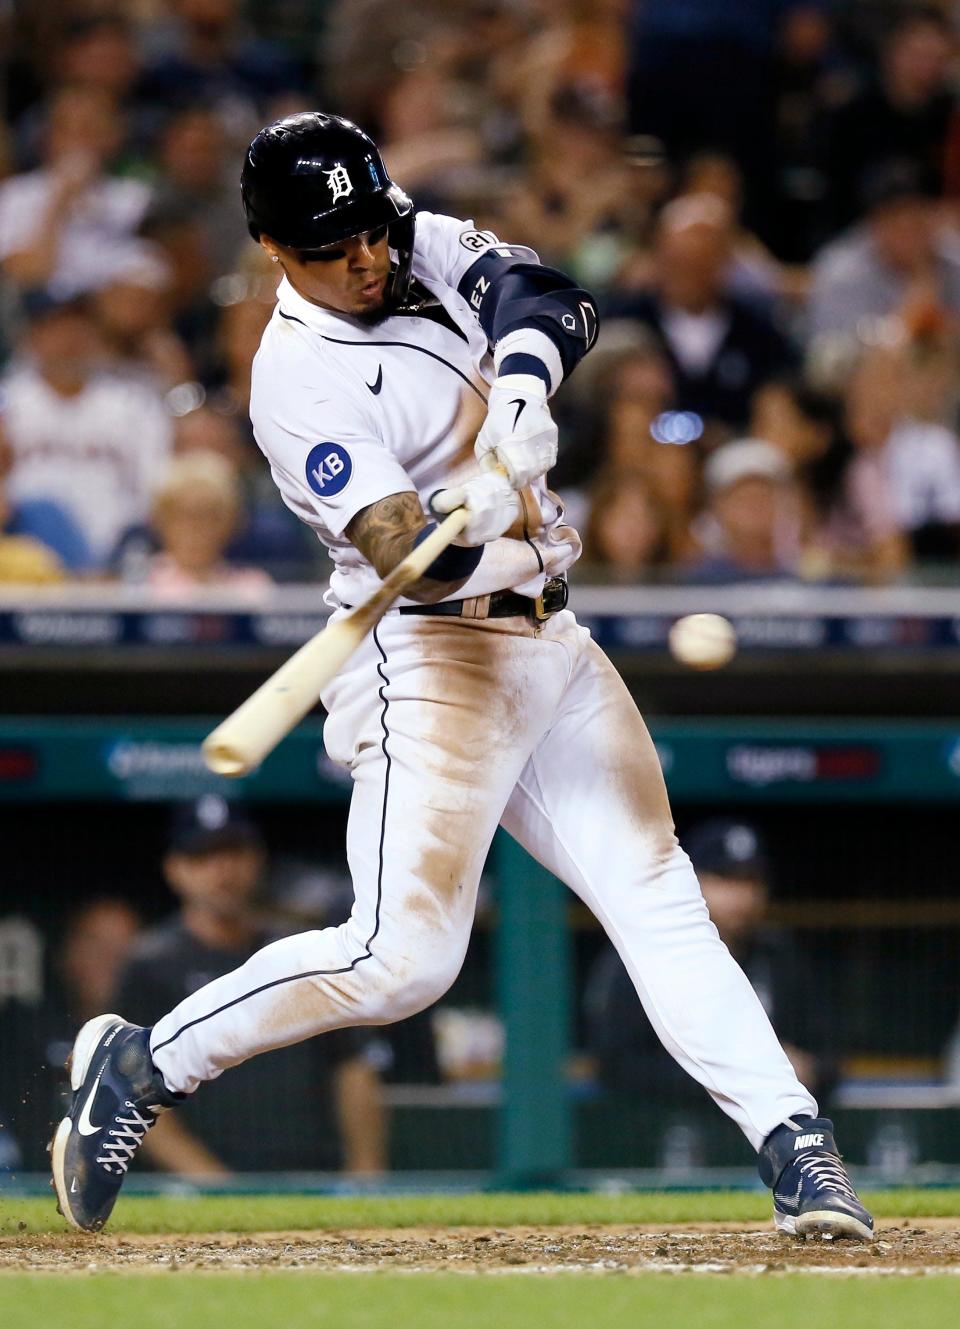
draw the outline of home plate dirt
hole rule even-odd
[[[679,1225],[668,1230],[645,1226],[375,1229],[255,1234],[158,1235],[154,1236],[67,1234],[0,1237],[0,1271],[227,1270],[292,1268],[304,1270],[368,1272],[378,1270],[494,1272],[545,1272],[578,1270],[600,1272],[688,1271],[753,1273],[807,1271],[861,1274],[960,1273],[960,1221],[953,1219],[882,1221],[873,1245],[783,1238],[770,1228],[727,1224]]]

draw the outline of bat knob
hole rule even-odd
[[[235,777],[247,774],[250,768],[248,761],[234,748],[230,744],[208,739],[202,746],[202,751],[205,764],[213,772],[219,775]]]

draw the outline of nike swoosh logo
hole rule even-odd
[[[77,1177],[74,1177],[71,1183],[70,1189],[70,1193],[74,1195],[79,1190]]]
[[[383,379],[382,364],[378,368],[378,373],[375,381],[373,384],[367,383],[366,385],[371,392],[375,395],[380,394]]]
[[[779,1193],[775,1193],[775,1200],[789,1207],[793,1207],[798,1206],[804,1184],[800,1181],[795,1195],[790,1195]]]
[[[105,1059],[83,1106],[77,1125],[79,1133],[84,1136],[88,1136],[98,1133],[103,1126],[95,1126],[90,1119],[90,1112],[98,1091],[102,1077],[106,1068],[107,1062]]]
[[[517,406],[513,429],[515,431],[521,414],[525,407],[526,403],[526,399],[512,399],[509,404]]]

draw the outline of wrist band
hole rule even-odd
[[[426,569],[424,575],[437,581],[462,581],[470,576],[481,560],[484,546],[464,546],[450,545],[442,551]],[[431,522],[419,532],[414,541],[414,548],[422,543],[437,527],[437,523]]]
[[[545,383],[548,395],[551,390],[551,383],[549,371],[543,361],[534,355],[522,352],[511,352],[503,358],[498,368],[498,378],[510,374],[526,374],[536,376]]]

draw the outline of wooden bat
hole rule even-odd
[[[470,518],[467,508],[457,508],[385,578],[375,593],[365,602],[312,637],[225,720],[210,733],[201,747],[207,768],[218,774],[237,777],[250,773],[318,702],[321,693],[388,609],[414,583],[463,530]]]

